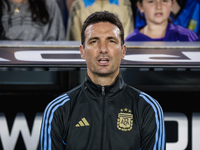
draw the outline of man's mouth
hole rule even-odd
[[[102,65],[107,65],[109,63],[109,59],[107,58],[102,58],[98,59],[99,64]]]

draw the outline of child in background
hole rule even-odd
[[[174,2],[173,0],[138,0],[137,5],[137,6],[141,13],[144,13],[146,18],[147,23],[148,24],[140,28],[136,28],[126,39],[126,41],[197,41],[198,37],[197,36],[194,32],[190,30],[177,25],[178,26],[173,25],[170,21],[169,18]]]

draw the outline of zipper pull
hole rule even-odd
[[[102,94],[104,97],[105,93],[105,88],[106,87],[102,86]]]

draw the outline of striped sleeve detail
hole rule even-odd
[[[51,124],[53,119],[54,113],[57,109],[58,108],[63,105],[68,101],[70,100],[69,96],[66,94],[64,94],[60,96],[51,102],[49,103],[44,112],[43,120],[41,129],[40,140],[40,146],[41,150],[51,150],[52,146],[51,145],[52,141],[51,140]]]
[[[154,145],[153,150],[165,150],[165,134],[164,117],[163,112],[161,107],[157,101],[150,96],[143,92],[141,92],[139,96],[143,98],[147,103],[151,105],[155,113],[156,125],[157,127],[155,137],[155,141]]]

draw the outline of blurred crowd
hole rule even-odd
[[[124,29],[126,41],[198,41],[200,37],[200,0],[0,0],[0,40],[10,40],[33,41],[81,41],[81,28],[85,19],[92,13],[98,11],[103,11],[105,10],[115,14],[122,22]]]

